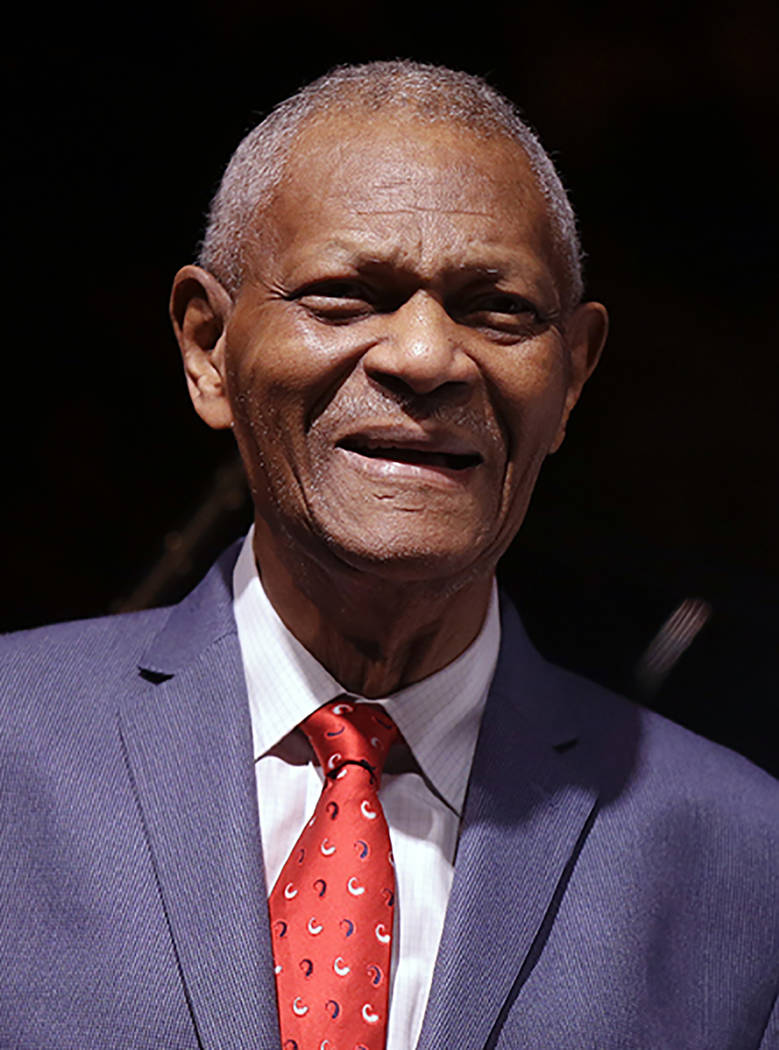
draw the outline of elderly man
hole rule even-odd
[[[546,663],[533,651],[511,606],[496,595],[494,567],[520,526],[541,464],[562,442],[568,417],[599,357],[607,329],[604,307],[583,300],[574,217],[552,164],[509,103],[476,78],[414,63],[378,63],[339,70],[289,99],[240,143],[213,204],[199,265],[176,275],[170,308],[195,409],[212,428],[233,428],[256,506],[253,530],[177,608],[37,631],[6,640],[2,777],[4,893],[0,1044],[17,1048],[223,1048],[227,1050],[449,1050],[573,1050],[777,1047],[777,793],[773,780],[743,760]]]

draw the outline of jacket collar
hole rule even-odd
[[[246,691],[232,607],[231,574],[238,546],[227,551],[193,593],[173,610],[141,661],[143,680],[122,701],[120,721],[129,770],[144,819],[160,889],[192,1014],[202,1046],[254,1050],[278,1046],[273,974]],[[580,852],[596,818],[605,748],[624,747],[623,768],[629,767],[630,717],[606,731],[605,721],[597,728],[605,740],[600,756],[582,743],[593,740],[587,683],[547,664],[531,645],[510,602],[503,599],[501,653],[486,708],[469,785],[451,895],[419,1049],[432,1050],[451,1045],[473,1050],[492,1044],[502,1018],[536,964]]]
[[[542,956],[581,854],[602,809],[623,789],[634,765],[639,723],[636,709],[584,680],[547,664],[531,646],[512,606],[504,602],[501,654],[486,708],[470,780],[451,893],[418,1050],[455,1046],[464,1050],[476,1050],[497,1045],[505,1019]]]
[[[171,608],[169,616],[163,627],[142,655],[138,666],[150,675],[165,679],[186,668],[212,645],[229,635],[234,635],[236,630],[232,604],[232,571],[242,544],[238,541],[225,550],[200,583],[179,603]]]
[[[170,614],[161,632],[141,659],[141,673],[120,701],[119,727],[130,780],[141,813],[159,891],[199,1046],[207,1050],[228,1046],[233,1050],[277,1050],[279,1042],[263,861],[259,829],[248,704],[239,647],[232,615],[230,575],[236,551],[233,547],[219,561],[199,586]]]

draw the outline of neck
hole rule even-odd
[[[300,556],[291,565],[258,521],[255,532],[254,551],[260,569],[264,590],[280,618],[292,633],[348,691],[366,697],[382,697],[435,673],[460,655],[476,637],[486,616],[491,590],[492,576],[470,580],[455,588],[450,578],[443,581],[397,581],[345,566],[337,570]]]

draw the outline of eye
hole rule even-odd
[[[454,311],[461,323],[518,338],[532,334],[549,323],[549,319],[543,316],[537,307],[523,296],[496,290],[491,290],[469,298]]]
[[[473,314],[489,314],[502,315],[514,317],[525,316],[540,320],[537,308],[530,302],[523,297],[507,293],[495,292],[482,295],[476,298],[468,304],[468,313]]]
[[[321,280],[308,285],[288,298],[299,303],[302,307],[318,318],[331,323],[347,323],[372,314],[375,310],[370,290],[359,281],[347,279]]]

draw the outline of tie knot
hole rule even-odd
[[[372,781],[377,789],[388,751],[398,732],[392,718],[378,704],[362,703],[339,699],[321,707],[305,720],[301,725],[313,748],[326,776],[334,778],[346,764],[360,765],[370,772]]]

